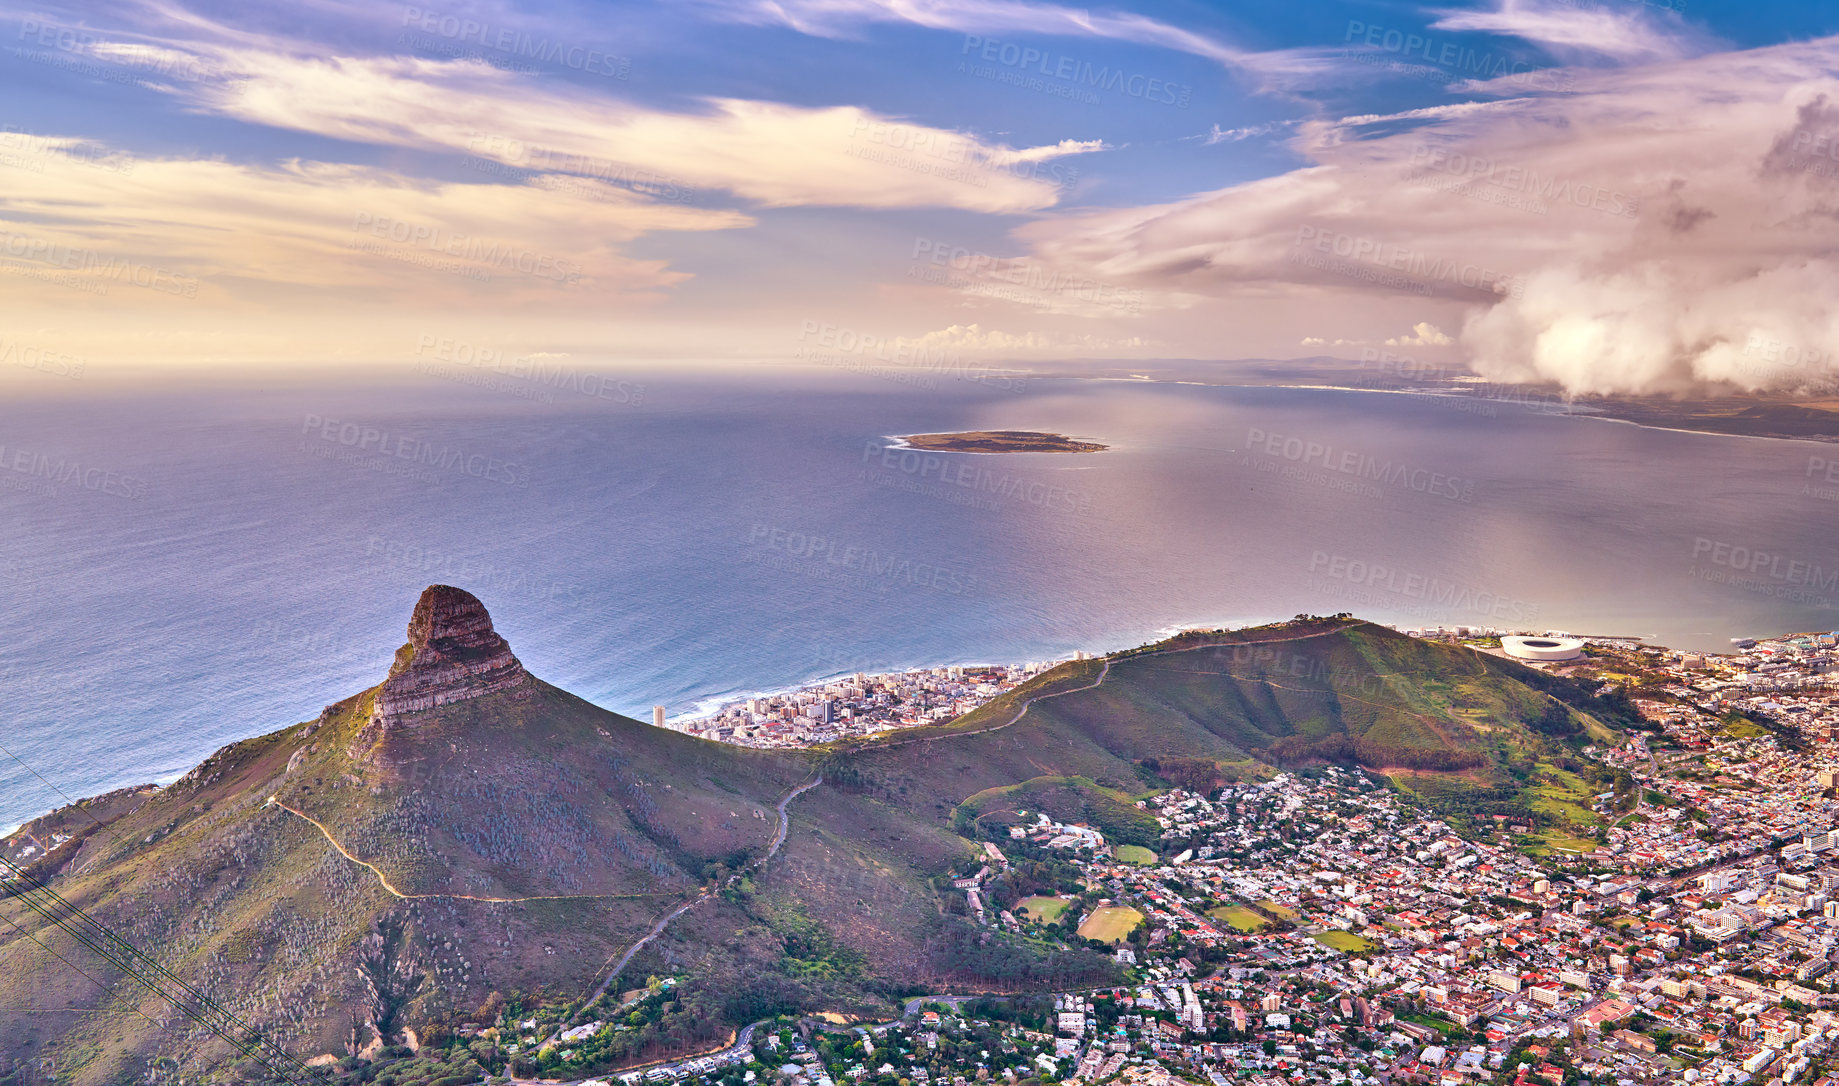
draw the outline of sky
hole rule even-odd
[[[1402,357],[1585,393],[1826,392],[1838,371],[1839,5],[1775,0],[1480,0],[1476,3],[1185,1],[1077,8],[1038,0],[682,0],[673,4],[162,0],[22,6],[0,1],[0,369],[55,376],[89,367],[344,365],[565,357],[584,364],[927,364],[936,360]]]

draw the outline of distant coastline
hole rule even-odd
[[[1442,398],[1469,412],[1491,416],[1496,410],[1516,406],[1528,412],[1624,422],[1652,430],[1839,444],[1839,393],[1828,391],[1799,400],[1760,394],[1701,395],[1687,398],[1588,395],[1571,397],[1553,385],[1525,385],[1486,380],[1463,367],[1374,351],[1373,357],[1357,360],[1329,357],[1228,362],[1197,360],[1160,360],[1153,364],[1045,368],[1030,377],[1223,387],[1383,393]]]

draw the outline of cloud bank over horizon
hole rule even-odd
[[[1503,94],[1491,101],[1307,122],[1290,145],[1311,164],[1284,174],[1152,206],[1069,213],[1020,228],[1036,255],[1057,265],[1121,278],[1172,304],[1198,305],[1211,295],[1246,290],[1364,294],[1439,304],[1458,315],[1460,353],[1482,376],[1505,382],[1551,382],[1579,394],[1674,394],[1723,390],[1807,394],[1833,391],[1839,377],[1839,318],[1829,305],[1839,274],[1833,255],[1839,198],[1839,40],[1825,40],[1576,74],[1575,90],[1561,94]]]

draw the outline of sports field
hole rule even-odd
[[[1208,911],[1207,915],[1228,924],[1238,932],[1255,932],[1269,925],[1269,920],[1243,905],[1219,906]]]
[[[1038,919],[1048,923],[1055,923],[1070,904],[1066,899],[1043,896],[1031,896],[1017,903],[1015,912],[1028,914],[1031,918]]]
[[[1151,850],[1139,845],[1119,845],[1115,850],[1115,856],[1120,862],[1145,866],[1152,865],[1157,862],[1157,855]]]
[[[1143,915],[1133,908],[1125,906],[1110,906],[1096,909],[1079,928],[1077,934],[1083,938],[1112,943],[1120,942],[1144,920]]]
[[[1351,932],[1340,930],[1330,930],[1313,933],[1312,937],[1324,945],[1348,953],[1354,953],[1372,949],[1374,944]]]

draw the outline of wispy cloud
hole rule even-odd
[[[1439,11],[1433,29],[1478,32],[1517,37],[1540,46],[1567,63],[1613,62],[1629,64],[1681,59],[1706,53],[1718,44],[1712,36],[1687,24],[1677,13],[1626,2],[1617,7],[1574,0],[1497,0],[1491,9]]]
[[[855,106],[809,107],[742,99],[710,99],[701,112],[673,112],[636,105],[572,88],[566,94],[481,63],[392,57],[311,57],[233,49],[218,58],[226,78],[176,87],[198,109],[250,122],[366,143],[500,157],[509,166],[528,167],[518,156],[533,147],[595,161],[621,162],[767,206],[942,207],[1009,214],[1052,206],[1060,196],[1056,183],[1025,167],[1053,158],[1097,150],[1101,142],[1070,139],[1042,147],[1014,148],[969,134],[900,121]]]
[[[1272,135],[1278,132],[1290,130],[1295,122],[1270,122],[1261,124],[1223,129],[1216,123],[1210,127],[1210,131],[1197,137],[1186,137],[1200,139],[1204,145],[1211,146],[1223,143],[1235,143],[1240,141]]]
[[[810,35],[836,37],[849,36],[865,24],[903,22],[934,29],[983,34],[1017,33],[1097,38],[1165,48],[1202,57],[1230,66],[1240,66],[1250,53],[1212,37],[1132,12],[1092,10],[1024,0],[740,0],[724,2],[712,5],[730,18],[758,23],[779,23]]]
[[[1032,0],[707,0],[706,6],[724,18],[757,24],[782,25],[815,37],[852,38],[870,24],[906,23],[931,29],[985,37],[1002,35],[1075,37],[1158,48],[1200,57],[1243,75],[1258,89],[1288,93],[1314,78],[1345,67],[1332,51],[1314,48],[1269,50],[1248,48],[1215,36],[1127,10],[1078,8]]]
[[[475,297],[558,299],[566,289],[603,306],[623,295],[653,293],[687,278],[662,260],[627,256],[624,245],[651,232],[735,229],[754,222],[744,213],[656,201],[615,185],[585,183],[562,190],[537,184],[441,183],[412,179],[388,170],[299,160],[269,169],[209,159],[132,156],[61,138],[0,155],[0,182],[6,194],[0,217],[9,268],[17,272],[7,293],[57,305],[94,302],[118,308],[162,299],[122,288],[121,261],[158,269],[197,284],[185,295],[208,306],[263,302],[286,290],[325,302],[425,304]]]
[[[961,352],[979,356],[1035,354],[1045,352],[1058,353],[1129,352],[1143,349],[1150,342],[1139,336],[1112,336],[1088,333],[1058,333],[1037,331],[1011,332],[970,323],[935,330],[913,338],[910,343],[924,348]]]

